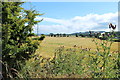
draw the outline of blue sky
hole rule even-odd
[[[28,2],[26,4],[25,2],[23,6],[25,9],[29,9],[32,8],[38,11],[40,12],[38,13],[45,13],[45,14],[36,18],[37,20],[44,19],[41,23],[38,24],[39,28],[39,33],[44,33],[42,34],[51,33],[69,33],[85,31],[93,30],[100,31],[98,30],[103,30],[108,31],[108,24],[111,22],[117,25],[117,21],[118,3],[116,2],[30,2],[32,3]],[[34,27],[34,31],[32,32],[36,33],[37,32],[36,29],[38,28]]]

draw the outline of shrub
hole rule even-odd
[[[40,35],[42,36],[38,39],[40,40],[44,40],[45,36],[46,35]]]
[[[27,36],[36,36],[36,34],[35,33],[31,33]]]
[[[81,37],[85,37],[85,35],[81,34],[80,35]]]
[[[34,53],[37,47],[36,43],[32,43],[32,40],[29,39],[29,36],[34,34],[30,34],[34,28],[31,27],[38,23],[42,21],[42,20],[37,21],[36,19],[35,21],[35,17],[42,14],[37,13],[36,10],[25,10],[21,5],[25,2],[3,2],[1,3],[2,9],[2,13],[1,11],[2,17],[2,63],[5,65],[2,67],[3,73],[2,72],[3,78],[12,78],[16,77],[18,72],[20,69],[19,67],[20,63],[22,64],[26,63],[24,62],[29,59],[31,55],[32,54]],[[24,24],[28,23],[27,24],[27,25]]]
[[[79,37],[78,34],[75,34],[76,37]]]

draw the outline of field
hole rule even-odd
[[[53,57],[55,50],[56,49],[61,46],[63,46],[67,48],[72,48],[70,47],[76,46],[82,48],[80,47],[85,48],[91,48],[91,51],[95,51],[96,50],[96,46],[94,42],[92,42],[93,38],[89,38],[75,37],[46,37],[42,42],[41,44],[40,42],[40,46],[38,50],[37,48],[36,54],[38,54],[46,58]],[[111,52],[116,51],[118,51],[118,42],[114,42],[112,45],[111,50]],[[98,41],[99,42],[100,42],[99,38]]]
[[[117,67],[119,66],[118,61],[118,42],[113,42],[109,53],[109,49],[104,50],[107,45],[109,48],[109,41],[104,47],[104,48],[97,52],[97,50],[95,42],[91,41],[95,38],[79,37],[50,37],[46,36],[46,38],[41,42],[40,40],[40,45],[36,51],[35,54],[32,58],[27,61],[25,66],[21,71],[21,73],[24,77],[29,76],[37,78],[47,78],[45,77],[52,78],[117,78],[119,77],[118,72],[119,68]],[[99,43],[100,43],[104,40],[94,39]],[[102,46],[99,46],[99,50],[101,47]],[[28,72],[29,74],[29,75],[27,74]],[[28,75],[23,75],[26,74]]]
[[[116,5],[114,4],[105,4],[102,7],[100,2],[100,4],[95,3],[95,5],[92,3],[88,4],[60,3],[50,3],[44,4],[47,6],[37,3],[32,3],[34,4],[29,3],[25,4],[23,2],[17,3],[19,2],[1,2],[2,10],[2,28],[1,26],[2,31],[1,34],[2,34],[0,43],[2,47],[1,51],[2,55],[2,59],[0,62],[2,66],[2,70],[1,75],[4,80],[9,79],[18,80],[23,78],[25,80],[30,80],[36,78],[36,79],[43,78],[46,80],[50,78],[91,78],[89,79],[96,78],[120,78],[120,57],[119,59],[120,54],[119,47],[118,43],[120,43],[120,34],[119,30],[114,30],[118,27],[117,22],[116,13],[110,13],[102,10],[102,14],[100,9],[107,7],[106,10],[111,9],[110,12],[111,12],[113,7],[105,6],[106,5]],[[96,14],[92,14],[90,9],[94,9]],[[111,30],[106,32],[107,27]],[[82,9],[75,10],[79,7]],[[83,6],[87,8],[85,10]],[[77,6],[81,4],[82,6]],[[80,11],[83,9],[85,11]],[[39,24],[39,22],[42,23],[43,24]],[[48,33],[48,35],[44,34]],[[5,0],[8,1],[10,0]],[[40,9],[40,14],[39,12]],[[61,14],[62,11],[62,16]]]

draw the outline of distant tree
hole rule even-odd
[[[51,38],[52,37],[55,35],[52,33],[49,34]]]
[[[78,34],[75,34],[76,37],[78,37]]]
[[[62,37],[62,34],[60,34],[60,37]]]
[[[80,35],[81,37],[85,37],[85,35],[81,34]]]
[[[69,37],[69,35],[66,36]]]
[[[89,31],[89,37],[92,37],[92,31]]]
[[[56,37],[56,34],[52,35],[55,37]]]
[[[99,38],[100,34],[101,33],[96,32],[98,33],[94,33],[94,37],[97,38]]]
[[[57,37],[59,37],[59,34],[56,34]]]
[[[63,37],[66,37],[66,34],[63,34]]]

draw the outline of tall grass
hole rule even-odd
[[[26,66],[22,68],[21,74],[23,75],[23,79],[24,77],[27,78],[62,78],[60,77],[67,78],[100,78],[117,78],[119,77],[118,72],[118,70],[119,72],[117,63],[118,57],[118,53],[113,53],[115,54],[109,53],[108,57],[105,56],[107,55],[103,52],[92,52],[86,49],[84,49],[76,47],[70,48],[66,48],[62,46],[57,49],[56,50],[53,58],[52,59],[48,58],[43,58],[38,56],[34,56],[34,60],[27,62]]]

